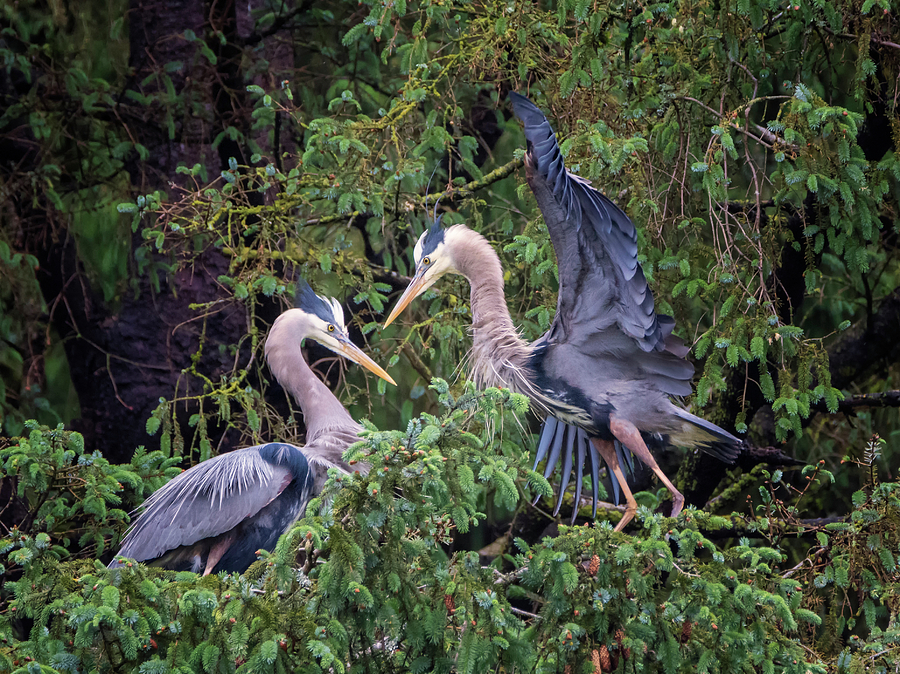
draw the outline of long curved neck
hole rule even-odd
[[[303,414],[307,432],[307,444],[323,434],[335,430],[351,430],[355,433],[360,427],[353,419],[340,401],[314,373],[302,356],[298,336],[298,326],[292,323],[289,317],[283,315],[273,327],[267,340],[266,354],[270,369],[279,383],[294,397]]]
[[[303,413],[307,434],[307,443],[311,442],[324,432],[349,426],[359,427],[340,401],[322,381],[316,376],[298,350],[297,355],[292,362],[280,367],[280,374],[274,362],[270,359],[270,365],[282,386],[292,394]]]
[[[496,386],[509,388],[520,393],[528,393],[530,377],[528,362],[532,350],[530,344],[521,338],[513,323],[506,302],[504,292],[503,270],[498,255],[483,236],[460,225],[461,229],[452,233],[448,231],[451,241],[458,240],[461,245],[454,246],[453,259],[456,270],[468,279],[471,287],[471,298],[473,345],[471,353],[472,377],[480,387]]]

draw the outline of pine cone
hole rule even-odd
[[[444,601],[446,608],[448,612],[452,612],[455,610],[455,606],[453,596],[449,594],[445,594]]]
[[[594,649],[591,654],[592,661],[594,669],[594,674],[602,674],[601,661],[600,655],[597,649]]]
[[[592,556],[588,569],[589,575],[594,576],[596,575],[599,569],[600,563],[600,557],[596,554]]]
[[[608,672],[612,671],[612,665],[610,655],[608,649],[606,645],[601,645],[600,650],[600,663],[603,672]]]
[[[693,624],[691,621],[685,621],[682,629],[680,641],[682,644],[687,643],[690,639],[692,634],[692,630]]]

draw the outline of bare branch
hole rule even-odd
[[[408,342],[405,341],[401,349],[412,367],[422,376],[426,383],[430,383],[433,376],[432,372],[428,367],[421,359],[412,347]]]
[[[777,143],[787,148],[791,148],[795,147],[767,129],[757,124],[751,124],[760,136],[755,135],[749,131],[737,125],[728,124],[729,128],[736,130],[742,133],[761,144],[771,149]],[[701,101],[692,97],[687,96],[677,97],[677,100],[685,100],[696,104],[717,117],[723,119],[723,114],[715,110]],[[758,101],[764,99],[754,99],[751,104]]]

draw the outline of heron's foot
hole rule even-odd
[[[628,503],[624,512],[623,513],[621,518],[614,529],[614,531],[622,531],[635,516],[637,511],[637,501],[633,501]]]
[[[685,500],[683,494],[677,491],[672,491],[673,500],[673,504],[671,512],[670,517],[674,518],[678,516],[683,509]]]

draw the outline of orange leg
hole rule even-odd
[[[619,522],[615,527],[615,531],[622,531],[635,515],[637,510],[637,503],[632,494],[619,464],[613,443],[610,441],[594,437],[590,440],[615,476],[619,483],[626,500],[626,509]]]
[[[684,505],[684,497],[661,470],[646,445],[638,429],[629,421],[616,417],[613,413],[610,417],[610,428],[614,436],[652,470],[672,494],[673,502],[671,517],[676,517],[681,511]]]
[[[209,575],[232,544],[233,540],[233,536],[229,536],[221,540],[211,547],[208,554],[206,567],[202,575]]]

